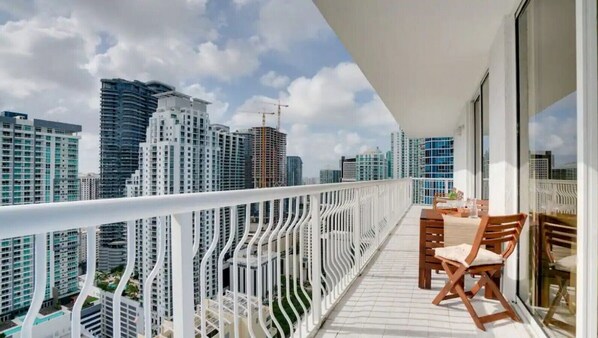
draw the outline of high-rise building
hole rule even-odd
[[[395,179],[412,177],[413,178],[423,177],[423,165],[422,161],[424,154],[422,147],[424,139],[412,139],[407,137],[403,130],[400,129],[399,131],[391,133],[391,155],[390,159],[391,173],[390,177]]]
[[[121,298],[121,313],[120,318],[121,338],[137,338],[139,333],[143,331],[144,324],[143,309],[139,301],[123,295]],[[100,324],[101,330],[101,337],[114,337],[113,330],[113,309],[114,293],[109,291],[102,290],[100,293],[101,307]]]
[[[387,151],[386,154],[386,175],[385,173],[386,178],[391,178],[392,176],[392,164],[393,162],[392,153],[391,151]]]
[[[0,184],[2,196],[0,205],[14,205],[79,200],[78,161],[78,149],[81,126],[72,124],[41,120],[29,120],[27,114],[5,111],[0,113],[0,147],[2,151],[2,177]],[[34,236],[26,236],[3,240],[0,245],[2,250],[2,260],[0,264],[0,271],[2,302],[0,302],[0,320],[6,320],[28,308],[33,294],[34,276]],[[52,248],[48,262],[48,275],[49,287],[45,297],[46,305],[61,298],[69,296],[78,292],[77,275],[79,235],[77,229],[48,234],[48,239]]]
[[[437,137],[435,138],[425,138],[423,141],[423,147],[424,151],[423,156],[423,177],[430,178],[453,178],[453,160],[454,156],[453,151],[453,137]]]
[[[99,174],[89,173],[83,175],[79,175],[79,192],[80,200],[94,200],[99,198],[99,186],[100,178]],[[80,241],[79,250],[80,272],[81,274],[85,273],[85,269],[87,260],[87,229],[81,228],[79,231]],[[96,255],[99,247],[99,241],[96,240]],[[99,237],[97,233],[94,233],[96,239]]]
[[[361,154],[357,155],[356,160],[356,180],[359,181],[382,180],[386,178],[387,167],[385,154],[378,149],[374,150],[367,151]]]
[[[247,189],[245,176],[247,173],[246,167],[252,168],[247,160],[248,154],[247,149],[250,145],[250,140],[245,133],[231,132],[229,127],[219,124],[212,124],[211,129],[216,145],[214,149],[217,158],[216,167],[216,175],[214,179],[216,182],[215,191],[240,190]],[[224,244],[230,235],[230,209],[226,208],[221,211],[220,234],[222,240],[218,243],[217,252],[223,251]],[[237,206],[237,232],[231,247],[231,252],[241,238],[244,230],[244,222],[246,211],[244,206]]]
[[[297,156],[287,156],[287,186],[297,186],[303,184],[302,174],[302,170],[303,164],[301,157]]]
[[[408,138],[403,130],[398,130],[400,131],[391,133],[391,139],[392,173],[391,177],[395,179],[405,178],[410,177],[410,169],[412,164],[410,156],[410,143]]]
[[[409,172],[409,177],[416,178],[423,177],[424,168],[423,164],[424,150],[424,139],[409,139],[409,150],[408,154]]]
[[[252,144],[253,149],[252,159],[253,169],[252,174],[255,188],[278,187],[286,185],[286,134],[283,133],[272,127],[253,127],[252,130],[253,139]]]
[[[80,200],[94,200],[99,198],[99,187],[100,177],[98,174],[91,173],[82,175],[79,176],[79,181],[80,193],[79,191]]]
[[[254,188],[252,156],[253,156],[253,134],[252,129],[238,130],[234,133],[241,136],[245,139],[244,156],[244,165],[245,175],[244,173],[245,181],[245,189],[252,189]]]
[[[420,148],[422,152],[422,157],[420,163],[420,169],[422,173],[421,177],[427,178],[444,179],[453,179],[453,137],[437,137],[435,138],[427,138],[419,140]],[[432,204],[435,192],[443,192],[453,187],[452,181],[436,180],[422,182],[423,189],[414,192],[415,199],[416,203]]]
[[[228,136],[216,137],[215,134],[227,134],[224,130],[212,131],[206,110],[208,102],[173,91],[156,95],[158,99],[158,108],[150,119],[146,135],[146,141],[140,144],[139,169],[132,175],[127,185],[128,196],[166,195],[215,191],[220,188],[219,169],[225,169],[224,161],[218,154],[230,152],[241,153],[237,138]],[[163,320],[172,318],[172,277],[169,217],[143,219],[138,222],[138,241],[137,246],[139,279],[143,284],[155,264],[157,258],[158,228],[162,228],[166,240],[165,255],[163,270],[156,278],[151,299],[142,299],[142,302],[150,302],[156,310],[152,312],[151,322],[153,329],[157,331]],[[215,229],[213,211],[204,211],[194,218],[195,226],[201,226],[200,250],[195,260],[194,269],[195,301],[199,304],[199,260],[212,237]],[[207,267],[207,295],[211,296],[215,294],[216,272],[216,259]],[[218,146],[220,141],[224,143],[231,141],[229,150],[223,150]],[[244,178],[234,173],[236,184],[243,185]]]
[[[356,181],[356,158],[347,158],[343,156],[340,161],[341,177],[341,181],[344,182],[352,182]]]
[[[546,151],[544,152],[530,153],[529,164],[530,178],[537,179],[552,179],[554,157],[551,151]]]
[[[320,184],[336,183],[340,183],[341,181],[341,170],[331,169],[324,169],[320,170],[320,181],[319,179]]]
[[[100,175],[99,198],[117,198],[125,196],[125,182],[138,167],[139,155],[139,144],[144,141],[149,119],[156,109],[157,99],[153,96],[158,93],[174,90],[174,87],[157,82],[149,82],[131,81],[120,79],[103,79],[101,89],[100,132]],[[107,271],[126,262],[126,250],[125,243],[126,233],[124,223],[101,225],[99,245],[98,270]]]

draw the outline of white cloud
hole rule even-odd
[[[270,48],[278,50],[287,51],[292,45],[302,41],[321,38],[327,34],[331,34],[329,27],[312,1],[308,0],[266,0],[260,10],[258,25],[259,34],[264,40],[266,45]]]
[[[274,88],[279,89],[285,86],[289,83],[290,80],[288,76],[282,75],[277,74],[275,71],[270,71],[262,75],[260,79],[260,83],[265,86]]]
[[[22,98],[47,90],[64,89],[76,91],[88,90],[93,88],[94,79],[84,68],[90,52],[90,44],[78,31],[78,24],[76,20],[64,18],[47,19],[39,18],[6,23],[0,27],[0,92],[7,96]]]
[[[97,133],[89,132],[82,132],[79,147],[79,172],[98,172],[99,162],[99,137]]]
[[[58,0],[50,1],[19,2],[14,6],[0,6],[12,21],[0,23],[0,110],[7,109],[29,113],[30,117],[62,121],[82,125],[80,170],[85,172],[98,171],[98,146],[100,78],[118,77],[127,79],[158,80],[175,85],[180,91],[212,102],[208,109],[213,122],[228,121],[233,129],[261,125],[261,116],[254,114],[230,114],[229,102],[236,101],[218,89],[219,85],[234,86],[240,77],[250,77],[266,86],[282,90],[277,97],[253,96],[236,110],[274,111],[275,107],[259,103],[264,101],[289,103],[290,107],[283,110],[283,129],[289,133],[289,153],[304,154],[307,168],[315,168],[319,162],[335,164],[339,155],[355,153],[361,145],[375,146],[376,135],[394,123],[385,108],[355,64],[342,62],[335,67],[322,69],[311,77],[300,77],[293,80],[282,74],[261,69],[261,58],[266,54],[276,56],[308,41],[331,35],[331,31],[312,2],[307,0],[233,0],[240,14],[252,13],[258,16],[241,37],[222,36],[218,30],[228,26],[222,12],[212,17],[207,12],[206,0],[149,1],[145,0],[116,1],[107,7],[103,1],[85,0]],[[268,125],[276,126],[276,116],[268,116]],[[255,11],[241,8],[250,4],[255,7]]]
[[[183,88],[182,92],[193,97],[201,99],[207,101],[211,103],[208,107],[208,111],[210,118],[210,123],[221,123],[223,118],[228,110],[229,104],[228,102],[225,102],[220,99],[221,94],[220,91],[209,91],[199,83],[196,83]]]
[[[369,83],[356,65],[352,63],[341,63],[332,68],[324,67],[311,78],[300,77],[292,81],[285,90],[281,91],[279,97],[253,96],[239,106],[229,122],[233,126],[240,129],[260,125],[261,115],[243,113],[239,111],[257,112],[262,111],[273,111],[270,106],[266,106],[261,102],[274,102],[278,100],[289,105],[282,113],[282,130],[288,133],[287,150],[288,155],[297,155],[302,156],[307,176],[315,176],[321,167],[337,167],[340,156],[351,156],[369,149],[379,147],[386,150],[389,146],[388,135],[398,126],[379,97],[375,95]],[[267,125],[276,126],[275,116],[267,116]]]

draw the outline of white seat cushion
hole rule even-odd
[[[453,208],[449,203],[445,203],[441,202],[436,204],[436,208],[441,209],[449,209]]]
[[[461,263],[467,267],[474,266],[497,264],[503,264],[503,257],[491,251],[481,248],[479,250],[477,256],[472,263],[468,265],[465,260],[471,251],[472,247],[470,244],[462,244],[454,246],[444,247],[435,248],[435,255],[443,258]]]
[[[571,255],[560,259],[555,262],[555,269],[557,270],[569,272],[575,272],[576,270],[576,262],[577,260],[576,255]]]

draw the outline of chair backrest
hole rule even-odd
[[[576,251],[577,235],[577,230],[574,226],[547,221],[541,223],[545,250],[551,263],[555,263],[555,261],[563,256],[563,252],[567,253],[564,255],[570,255],[572,251]]]
[[[447,196],[441,193],[438,192],[434,193],[434,194],[432,206],[433,206],[433,209],[437,209],[437,205],[439,202],[443,202],[446,200]]]
[[[476,205],[478,213],[478,214],[483,215],[487,215],[489,211],[489,201],[487,200],[476,199]]]
[[[506,260],[512,254],[518,242],[519,238],[527,217],[523,212],[519,214],[503,216],[483,216],[476,236],[472,245],[472,249],[465,261],[469,263],[473,262],[477,255],[481,246],[490,246],[499,247],[503,246],[502,250],[499,254]]]

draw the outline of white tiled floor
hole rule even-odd
[[[507,320],[486,324],[487,332],[478,330],[461,302],[457,299],[445,301],[439,306],[432,305],[431,301],[444,284],[446,275],[433,273],[432,291],[419,289],[417,285],[419,218],[421,207],[414,206],[391,235],[388,241],[379,254],[336,307],[318,333],[317,337],[460,337],[505,337],[509,338],[530,337],[523,324]],[[486,300],[481,295],[474,298],[474,306],[481,315],[496,311],[501,307],[497,302]]]

